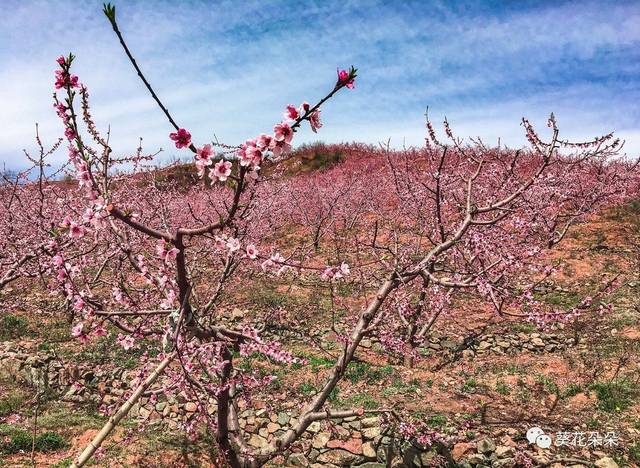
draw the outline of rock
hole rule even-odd
[[[376,458],[376,451],[374,446],[372,442],[367,442],[363,444],[362,445],[362,453],[365,457],[370,458]]]
[[[515,456],[515,450],[513,447],[509,446],[498,446],[495,451],[497,458],[510,458]]]
[[[256,434],[253,434],[250,438],[248,442],[249,444],[250,445],[256,448],[263,448],[267,446],[267,440],[263,437],[260,436]]]
[[[595,466],[599,468],[618,468],[619,466],[612,458],[608,457],[604,457],[599,459],[595,462]]]
[[[496,450],[496,446],[494,441],[490,438],[484,438],[486,439],[481,439],[477,444],[477,449],[478,453],[487,454],[494,452]]]
[[[185,406],[185,411],[192,413],[196,411],[197,410],[197,406],[196,403],[192,402],[188,402]]]
[[[358,464],[358,468],[384,468],[387,466],[386,465],[381,463],[375,462],[366,462],[366,463],[359,465]]]
[[[483,463],[487,462],[487,459],[484,455],[477,453],[470,455],[467,459],[468,462],[473,465],[483,464]]]
[[[266,429],[269,434],[274,433],[281,428],[279,424],[275,423],[268,423]]]
[[[381,428],[379,427],[369,427],[362,430],[363,437],[366,439],[373,439],[378,436],[379,436],[381,432]]]
[[[287,413],[281,412],[278,415],[277,420],[278,424],[279,424],[282,426],[286,425],[289,423],[290,417]]]
[[[469,349],[466,349],[462,351],[462,358],[467,361],[471,361],[473,360],[475,355],[473,351]]]
[[[232,320],[238,320],[244,318],[245,312],[238,308],[234,308],[231,313],[231,316]]]
[[[309,464],[309,462],[303,454],[299,453],[293,453],[288,457],[287,462],[289,466],[307,467]]]
[[[354,464],[361,459],[358,455],[352,453],[345,450],[337,449],[333,449],[319,455],[317,460],[321,463],[327,463],[336,465],[341,466],[350,466]]]
[[[343,449],[358,455],[362,454],[362,440],[353,438],[345,441],[333,439],[327,442],[326,447],[334,449]]]
[[[313,447],[317,449],[325,448],[326,444],[330,440],[331,434],[327,432],[319,432],[313,437],[312,442]]]
[[[309,425],[307,430],[312,433],[316,433],[320,431],[321,425],[319,421],[314,421]]]
[[[377,417],[369,417],[361,420],[361,424],[363,428],[369,428],[377,426],[379,422],[379,418]]]
[[[452,456],[455,461],[459,461],[466,454],[473,451],[474,447],[472,443],[458,443],[454,445],[454,446],[451,452]]]
[[[267,428],[265,427],[261,428],[260,428],[258,432],[259,435],[264,438],[267,438],[269,433]]]
[[[493,462],[491,466],[494,468],[513,468],[516,466],[516,462],[514,458],[503,458],[505,459],[500,459]]]
[[[478,350],[481,351],[487,350],[491,348],[492,346],[491,342],[487,341],[481,341],[478,347]]]
[[[535,347],[544,347],[545,344],[544,343],[542,339],[538,337],[532,337],[531,342]]]

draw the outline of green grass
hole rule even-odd
[[[342,407],[351,408],[356,408],[361,407],[365,409],[376,409],[379,407],[379,403],[371,394],[365,393],[361,393],[359,394],[351,395],[340,402]]]
[[[22,451],[27,452],[31,452],[33,441],[32,434],[22,429],[5,425],[0,426],[0,453],[7,454],[11,454],[18,453]],[[68,445],[66,440],[60,435],[54,432],[46,432],[36,435],[34,447],[37,452],[49,452],[64,448]]]
[[[633,445],[630,446],[628,451],[630,459],[636,463],[640,463],[640,442],[638,442]]]
[[[596,394],[598,401],[598,408],[607,412],[621,412],[633,404],[633,400],[637,397],[638,389],[630,382],[626,380],[619,380],[610,382],[599,382],[593,383],[590,387]]]
[[[565,390],[563,394],[564,398],[569,398],[574,396],[582,392],[583,392],[583,390],[582,386],[578,384],[570,383]]]
[[[10,391],[7,395],[0,397],[0,418],[11,414],[17,411],[27,399],[27,395],[23,392],[18,390]]]
[[[28,322],[26,318],[11,314],[5,314],[0,320],[0,339],[14,339],[29,334]]]
[[[508,385],[501,381],[500,381],[496,383],[496,391],[502,395],[506,395],[510,393],[510,388]]]
[[[448,418],[444,415],[439,413],[435,413],[437,414],[432,415],[427,418],[426,422],[429,427],[438,428],[442,428],[447,424],[448,420]]]
[[[529,323],[515,323],[512,327],[512,331],[516,333],[532,333],[536,331],[536,327],[533,325]]]
[[[467,393],[473,393],[477,390],[479,385],[477,381],[473,378],[470,378],[465,381],[462,387],[462,392]]]
[[[315,388],[312,384],[306,382],[301,384],[298,388],[300,392],[307,395],[315,393],[316,389]]]
[[[349,365],[345,374],[345,378],[354,384],[360,381],[365,381],[370,384],[379,382],[393,373],[393,369],[392,366],[387,366],[376,368],[369,363],[360,361],[354,362],[352,361]]]

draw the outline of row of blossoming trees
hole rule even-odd
[[[133,390],[119,408],[108,408],[110,420],[73,465],[83,466],[144,392],[178,394],[196,404],[199,412],[184,427],[194,437],[202,427],[215,435],[221,462],[234,467],[259,466],[293,447],[312,422],[363,414],[363,408],[335,410],[329,401],[365,337],[375,336],[409,367],[419,356],[417,350],[440,320],[457,312],[451,303],[460,291],[492,307],[497,315],[518,317],[544,325],[556,320],[568,320],[587,309],[594,299],[586,298],[570,310],[556,310],[535,299],[536,289],[557,267],[543,263],[543,254],[563,239],[571,226],[595,210],[620,203],[639,187],[636,166],[615,157],[621,144],[610,134],[582,144],[562,140],[553,115],[548,121],[551,137],[544,142],[526,119],[522,123],[531,147],[517,151],[461,142],[444,122],[446,141],[440,141],[429,121],[425,147],[400,151],[356,145],[345,147],[346,161],[330,169],[292,177],[282,177],[281,161],[286,160],[294,135],[307,121],[314,132],[321,128],[320,107],[341,90],[353,88],[357,70],[339,71],[337,82],[317,104],[289,105],[271,133],[261,134],[236,147],[198,141],[176,123],[151,88],[128,49],[116,24],[115,9],[107,4],[105,12],[124,49],[175,131],[168,135],[178,149],[193,152],[198,183],[189,186],[161,183],[160,172],[140,147],[130,155],[116,155],[91,118],[88,89],[72,72],[73,55],[57,59],[55,109],[63,124],[74,186],[68,186],[47,178],[44,148],[33,162],[38,182],[8,181],[2,187],[2,287],[22,276],[40,277],[60,293],[73,319],[72,334],[84,344],[116,328],[118,344],[126,349],[145,346],[161,353],[143,353]],[[270,319],[249,313],[238,325],[229,312],[241,303],[246,306],[243,289],[256,278],[274,276],[292,285],[321,285],[341,319],[331,323],[341,350],[319,391],[296,409],[296,422],[262,449],[250,447],[238,421],[239,405],[269,399],[273,377],[237,365],[239,359],[256,353],[279,365],[303,364],[280,342],[262,338]],[[278,318],[286,324],[304,327],[298,319],[310,309],[303,307]],[[401,427],[405,436],[429,443],[419,427],[406,422]],[[339,283],[347,283],[355,295],[347,301],[334,293]]]

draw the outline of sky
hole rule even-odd
[[[555,112],[563,138],[579,140],[614,131],[626,141],[625,152],[631,156],[640,156],[640,2],[448,1],[301,0],[297,1],[157,1],[116,1],[118,24],[139,65],[180,126],[190,131],[197,146],[215,139],[233,145],[274,128],[287,104],[314,103],[333,88],[337,67],[357,66],[359,73],[354,90],[344,90],[321,108],[324,125],[317,136],[306,127],[295,136],[294,144],[314,141],[379,143],[390,141],[393,147],[423,145],[425,135],[424,114],[428,106],[430,119],[437,124],[446,116],[457,136],[480,137],[487,143],[520,147],[527,143],[519,120],[524,116],[544,130],[547,114]],[[101,129],[111,128],[111,142],[116,155],[132,154],[141,136],[147,153],[162,149],[161,158],[187,157],[186,150],[177,150],[167,136],[173,129],[137,77],[101,10],[102,2],[58,0],[54,1],[3,0],[0,34],[0,163],[13,170],[26,166],[23,149],[35,153],[35,123],[45,144],[53,143],[63,130],[52,106],[55,58],[72,51],[76,57],[73,70],[90,91],[94,118]],[[62,161],[67,153],[61,150],[55,160]]]

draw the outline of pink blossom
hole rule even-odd
[[[55,86],[56,89],[60,89],[68,86],[71,87],[79,87],[78,77],[74,75],[69,75],[67,71],[61,70],[56,70],[55,73],[56,77]]]
[[[347,88],[352,89],[354,88],[354,79],[349,79],[349,74],[350,73],[345,70],[338,70],[337,75],[338,73],[338,84],[344,84]]]
[[[285,141],[275,141],[275,143],[272,149],[272,152],[275,157],[277,157],[286,152],[290,151],[292,146],[288,143]]]
[[[262,160],[262,153],[260,149],[256,146],[248,146],[244,151],[242,155],[240,164],[245,167],[250,165],[259,166]]]
[[[226,248],[226,243],[227,243],[226,239],[222,237],[216,236],[215,239],[215,248],[219,250],[222,250]]]
[[[257,143],[255,139],[251,139],[246,141],[241,145],[236,154],[241,160],[240,164],[245,167],[251,165],[258,155],[255,150],[258,150],[260,158],[262,155],[260,151],[257,147]]]
[[[222,160],[215,164],[213,172],[214,177],[218,178],[218,180],[222,182],[226,181],[228,177],[231,173],[232,163],[229,161],[224,161]]]
[[[186,129],[181,128],[176,132],[170,134],[170,139],[174,141],[176,148],[180,149],[186,147],[190,146],[191,142],[191,135]]]
[[[246,247],[246,254],[248,258],[252,259],[256,259],[258,254],[258,252],[256,248],[253,244],[251,244]]]
[[[340,267],[340,270],[343,275],[346,276],[350,274],[350,269],[349,265],[345,262],[343,262]]]
[[[122,346],[124,350],[128,350],[132,348],[133,347],[135,342],[133,337],[130,335],[124,335],[120,333],[117,338],[117,343]]]
[[[231,252],[235,252],[239,250],[240,248],[240,242],[238,239],[234,238],[230,238],[227,242],[226,246],[230,251]]]
[[[64,56],[59,56],[56,60],[56,62],[60,65],[64,65],[66,61],[65,60]]]
[[[305,101],[305,102],[302,103],[299,110],[299,113],[303,115],[307,113],[310,109],[311,107],[309,103]]]
[[[72,328],[72,336],[77,338],[83,335],[83,326],[84,326],[83,322],[79,322],[77,325]]]
[[[321,275],[321,279],[326,281],[332,279],[334,276],[334,269],[331,267],[326,267],[324,271],[323,271]]]
[[[197,176],[201,178],[205,175],[206,167],[210,165],[209,164],[208,162],[200,159],[196,159],[195,165],[197,170]]]
[[[298,119],[299,117],[299,113],[297,109],[292,105],[287,105],[286,109],[284,113],[284,118],[288,120],[294,121]]]
[[[283,141],[287,143],[291,142],[293,138],[293,131],[289,125],[285,122],[281,122],[274,127],[274,139],[279,142]]]
[[[69,236],[72,238],[80,238],[84,236],[85,231],[83,227],[72,221],[69,227]]]
[[[61,118],[66,119],[64,120],[68,119],[68,115],[66,114],[67,108],[64,104],[60,103],[58,103],[54,105],[57,115]]]
[[[73,309],[79,312],[83,310],[86,304],[82,297],[81,296],[77,296],[73,304]]]
[[[65,135],[69,141],[73,140],[75,138],[76,134],[74,130],[70,127],[66,127],[65,130]]]
[[[273,136],[262,133],[259,137],[257,141],[257,146],[260,150],[264,151],[269,149],[272,145],[274,140],[273,141]]]
[[[314,133],[317,133],[317,130],[322,127],[322,124],[320,118],[320,109],[316,109],[308,117],[311,128]]]
[[[197,150],[196,158],[204,161],[211,161],[211,159],[214,155],[214,151],[211,144],[205,144],[205,145],[198,149]]]
[[[57,254],[59,255],[55,255],[52,259],[55,266],[58,267],[62,266],[64,263],[64,261],[61,255]]]

